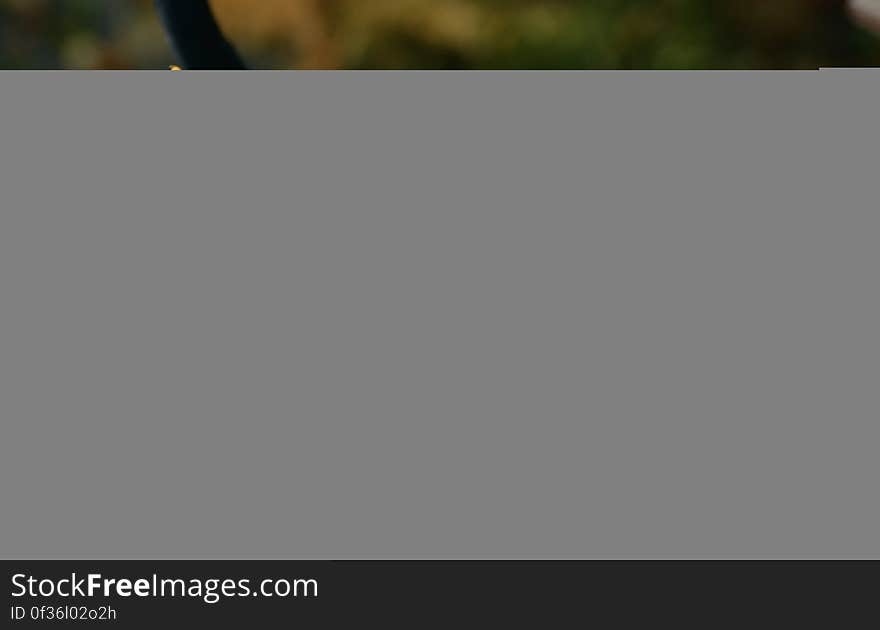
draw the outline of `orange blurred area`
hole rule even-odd
[[[880,66],[879,39],[853,24],[842,0],[563,0],[259,0],[212,0],[220,23],[255,68],[450,69],[643,69],[814,68],[820,66]],[[155,15],[151,0],[0,0],[0,65],[4,68],[131,68],[164,69],[175,63]]]

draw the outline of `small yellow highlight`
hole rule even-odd
[[[176,65],[172,65],[168,68],[172,71],[182,71],[182,68]]]

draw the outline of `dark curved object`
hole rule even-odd
[[[246,66],[237,52],[223,34],[211,8],[208,0],[154,0],[172,45],[183,67],[192,70],[245,70]]]

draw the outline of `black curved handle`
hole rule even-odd
[[[240,56],[221,31],[208,0],[154,0],[172,45],[183,67],[192,70],[244,70],[246,67]]]

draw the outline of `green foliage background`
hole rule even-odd
[[[256,67],[334,67],[368,69],[725,69],[814,68],[820,66],[880,66],[880,41],[851,25],[839,0],[215,0],[221,19]],[[149,0],[0,0],[0,68],[167,68],[172,61]]]

